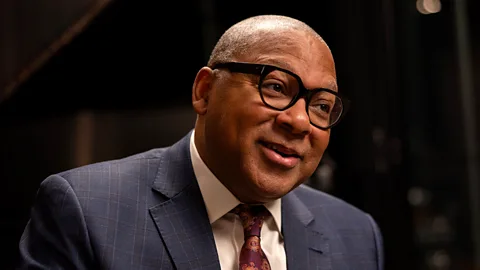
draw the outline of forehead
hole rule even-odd
[[[265,39],[260,43],[256,45],[254,49],[249,51],[248,55],[239,60],[257,63],[268,64],[280,67],[291,71],[300,76],[306,88],[325,88],[337,90],[336,76],[333,58],[328,48],[324,42],[317,38],[294,32],[293,33],[277,34]]]

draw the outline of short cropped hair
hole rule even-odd
[[[264,41],[268,36],[267,34],[274,30],[290,30],[299,31],[317,38],[323,42],[323,40],[318,33],[305,23],[296,19],[290,17],[278,15],[261,15],[248,18],[237,23],[225,31],[216,44],[210,56],[208,63],[210,67],[218,63],[231,61],[237,57],[244,55],[250,51],[252,47]]]

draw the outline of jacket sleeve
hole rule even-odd
[[[20,259],[17,265],[17,269],[94,269],[94,257],[90,242],[87,226],[85,220],[79,200],[71,186],[65,179],[57,175],[53,175],[44,180],[41,184],[36,196],[34,204],[31,210],[30,218],[21,237],[19,245]]]
[[[367,215],[372,227],[375,244],[376,249],[377,269],[379,270],[383,270],[384,268],[384,255],[383,238],[379,228],[377,224],[373,218],[369,215]]]

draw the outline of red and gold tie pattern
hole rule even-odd
[[[238,215],[241,219],[244,231],[244,243],[241,249],[239,259],[239,270],[270,270],[270,264],[261,247],[260,242],[260,234],[264,219],[270,214],[266,208],[262,205],[258,205],[252,206],[244,204],[240,204],[231,211]]]

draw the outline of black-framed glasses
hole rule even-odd
[[[219,63],[213,66],[212,69],[219,69],[223,68],[227,69],[231,72],[258,75],[260,76],[258,86],[259,93],[264,104],[269,107],[275,110],[282,111],[292,107],[299,99],[304,97],[306,101],[306,111],[309,116],[311,124],[320,129],[326,130],[336,125],[345,114],[348,108],[349,100],[332,90],[323,88],[311,89],[306,89],[300,77],[291,71],[270,65],[262,64],[234,62],[228,62],[224,63]]]

